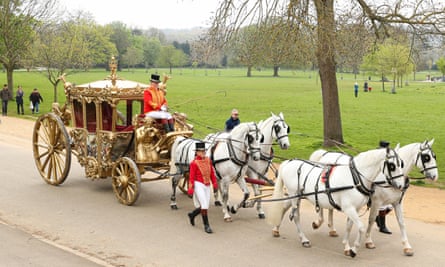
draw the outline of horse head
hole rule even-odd
[[[285,121],[282,112],[278,115],[278,116],[272,113],[273,122],[272,131],[272,135],[276,140],[280,146],[281,149],[287,149],[290,147],[290,143],[288,135],[290,131],[290,127],[288,125]]]
[[[260,159],[261,154],[260,147],[260,143],[264,142],[264,137],[260,131],[256,123],[252,122],[247,123],[242,123],[234,128],[230,133],[233,140],[234,139],[240,140],[242,139],[244,140],[244,144],[247,149],[248,154],[252,157],[252,159],[256,161]]]
[[[393,149],[389,147],[383,149],[386,151],[386,155],[383,166],[383,173],[385,176],[387,183],[396,189],[401,190],[405,188],[405,177],[403,171],[404,165],[403,161],[398,154],[400,148],[400,144],[396,144],[398,145]]]
[[[438,180],[438,171],[436,159],[436,155],[432,149],[432,144],[434,143],[434,139],[430,140],[432,141],[425,140],[424,142],[420,144],[419,148],[419,152],[417,153],[416,160],[416,166],[420,169],[421,173],[425,175],[425,177],[434,181]]]

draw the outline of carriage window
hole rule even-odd
[[[107,102],[102,102],[102,126],[103,130],[111,131],[112,129],[112,109],[111,105]]]
[[[90,102],[92,103],[86,103],[86,116],[87,130],[90,132],[96,132],[96,110],[94,102]]]
[[[83,126],[83,112],[82,103],[80,102],[76,99],[74,99],[73,102],[73,106],[74,118],[76,127],[82,128]]]
[[[123,100],[118,103],[116,112],[117,112],[116,130],[118,131],[131,130],[132,124],[132,120],[134,115],[143,113],[143,105],[142,100]]]

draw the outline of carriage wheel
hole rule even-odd
[[[178,183],[178,187],[183,193],[188,194],[188,184],[189,178],[189,174],[187,171],[187,174],[186,172],[182,178],[181,177]]]
[[[38,118],[35,124],[33,134],[33,151],[35,162],[41,176],[48,184],[55,185],[63,184],[70,170],[71,156],[71,149],[69,136],[65,127],[61,119],[56,115],[52,113],[47,113]]]
[[[112,184],[114,192],[120,203],[127,205],[132,205],[137,200],[140,191],[141,177],[139,170],[135,162],[131,159],[127,157],[122,158],[118,159],[112,171]]]

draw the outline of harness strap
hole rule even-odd
[[[332,192],[336,192],[339,190],[331,189],[330,186],[330,179],[329,179],[332,172],[335,167],[335,165],[328,165],[327,171],[326,172],[323,178],[325,181],[326,191],[325,189],[330,205],[332,206],[336,209],[340,211],[342,211],[341,207],[335,203],[335,202],[332,196]]]

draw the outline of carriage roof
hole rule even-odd
[[[95,98],[96,100],[109,101],[112,99],[143,99],[144,89],[150,85],[144,83],[118,78],[116,74],[117,65],[113,58],[110,64],[111,73],[112,74],[105,79],[86,83],[78,85],[73,85],[66,81],[64,77],[62,77],[67,97],[78,98]]]

